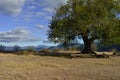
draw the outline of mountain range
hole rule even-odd
[[[64,48],[62,44],[60,44],[56,46],[48,46],[44,45],[32,46],[26,46],[22,47],[16,46],[20,49],[18,50],[24,50],[28,48],[28,47],[31,48],[29,47],[36,49],[34,50],[39,51],[43,49],[48,49],[53,50],[57,48],[58,49],[64,49]],[[108,47],[103,46],[103,47],[98,48],[98,51],[108,51],[113,49],[117,49],[115,50],[120,51],[120,45],[112,45]],[[0,46],[0,50],[2,50],[3,48],[4,47],[5,52],[6,51],[14,51],[15,50],[15,46],[5,46]],[[68,47],[78,47],[81,51],[83,49],[84,45],[83,44],[79,44],[75,43],[77,44],[69,44]]]

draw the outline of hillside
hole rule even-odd
[[[120,52],[120,45],[110,45],[112,46],[108,46],[100,47],[98,51],[108,51],[114,49],[115,49]]]

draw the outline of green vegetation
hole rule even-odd
[[[35,49],[35,47],[33,46],[28,46],[25,50],[25,51],[32,52],[36,52]]]
[[[17,45],[16,45],[13,47],[15,52],[16,52],[20,51],[20,47]]]
[[[84,43],[84,48],[82,51],[82,53],[94,53],[92,49],[91,48],[92,43],[96,40],[100,42],[102,44],[107,45],[116,44],[120,44],[120,19],[117,17],[120,13],[120,4],[119,0],[68,0],[67,4],[59,6],[56,10],[56,14],[53,16],[49,26],[50,30],[48,32],[49,39],[52,41],[57,42],[64,44],[64,46],[68,46],[66,45],[73,41],[74,41],[77,36],[79,40],[80,39],[83,39]]]
[[[3,52],[4,50],[4,46],[2,45],[0,45],[0,52]]]
[[[49,49],[43,49],[38,52],[40,53],[51,53],[51,50]]]

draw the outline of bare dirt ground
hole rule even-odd
[[[0,80],[120,80],[120,57],[112,57],[109,59],[101,58],[103,59],[95,58],[82,58],[70,59],[62,57],[55,57],[32,55],[24,56],[26,55],[22,55],[4,54],[0,54]]]

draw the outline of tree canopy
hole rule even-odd
[[[83,39],[84,43],[84,47],[85,46],[83,51],[86,51],[91,52],[91,44],[96,40],[100,41],[103,44],[107,44],[105,45],[112,44],[120,44],[120,16],[117,15],[120,15],[120,1],[118,0],[68,0],[68,2],[64,5],[59,6],[56,10],[56,12],[54,16],[53,16],[49,26],[50,30],[48,31],[48,35],[49,39],[55,42],[66,43],[66,44],[70,42],[76,38],[77,37],[79,37],[79,39]]]

